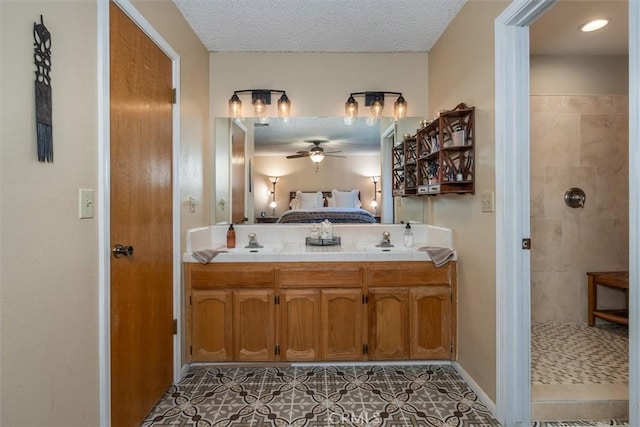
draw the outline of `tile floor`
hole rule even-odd
[[[545,324],[532,324],[531,347],[531,354],[532,384],[628,384],[628,327],[615,324],[599,324],[593,327],[583,324]]]
[[[170,389],[144,421],[143,426],[223,426],[227,427],[254,426],[385,426],[391,427],[436,426],[499,426],[497,422],[453,367],[446,365],[374,366],[286,366],[265,368],[231,367],[193,367],[182,381]],[[583,325],[535,324],[532,328],[532,373],[533,393],[543,394],[539,397],[561,401],[577,397],[597,395],[599,399],[623,399],[628,380],[628,339],[626,326],[603,324],[593,328]],[[625,421],[614,420],[584,421],[534,421],[532,427],[627,426]]]
[[[541,426],[628,425],[627,422],[610,420],[625,420],[628,416],[628,327],[604,322],[593,327],[583,324],[533,324],[531,353],[532,369],[532,420],[609,420],[607,421],[566,421],[555,423],[538,423],[533,425]]]
[[[499,426],[486,407],[450,365],[373,366],[293,366],[249,368],[245,367],[193,367],[182,381],[170,389],[144,421],[143,426],[314,426],[387,426],[391,427],[436,426],[465,426],[470,427]]]

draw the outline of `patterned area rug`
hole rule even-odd
[[[591,327],[585,324],[533,324],[531,342],[532,384],[617,384],[628,383],[628,328],[622,325],[612,324],[604,324]]]
[[[417,426],[480,427],[499,426],[486,407],[452,367],[444,365],[418,365],[414,366],[347,366],[240,368],[192,368],[184,379],[168,391],[144,422],[143,426],[376,426],[410,427]]]

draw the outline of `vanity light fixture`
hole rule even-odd
[[[601,18],[599,19],[595,19],[587,22],[581,25],[579,28],[582,32],[590,32],[598,30],[604,27],[609,23],[608,19]]]
[[[272,211],[272,215],[275,216],[275,209],[277,205],[276,202],[276,194],[275,190],[276,184],[280,178],[280,177],[275,176],[273,177],[269,177],[269,181],[272,183],[273,188],[271,192],[272,200],[269,205],[271,207]]]
[[[282,95],[277,102],[278,117],[288,123],[291,113],[291,103],[285,91],[279,90],[254,89],[242,90],[235,91],[229,101],[229,114],[232,119],[242,119],[242,103],[238,94],[251,93],[252,104],[254,107],[254,116],[258,118],[261,123],[268,123],[267,109],[267,105],[271,105],[271,93],[277,93]]]
[[[345,123],[349,125],[354,123],[358,115],[358,104],[355,97],[364,96],[365,100],[365,106],[371,107],[370,114],[366,124],[373,125],[382,115],[384,104],[384,99],[385,95],[397,95],[398,97],[394,104],[394,117],[396,121],[407,117],[407,103],[401,92],[397,92],[379,91],[375,92],[371,91],[365,92],[357,92],[351,93],[345,105]]]

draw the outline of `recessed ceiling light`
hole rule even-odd
[[[590,32],[598,30],[602,28],[607,25],[609,21],[606,19],[596,19],[588,22],[580,26],[579,29],[583,32]]]

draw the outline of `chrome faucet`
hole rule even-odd
[[[395,246],[390,242],[390,233],[387,231],[386,231],[382,233],[383,238],[382,239],[376,246],[377,247],[391,247]]]
[[[256,234],[254,233],[250,233],[248,234],[249,240],[249,244],[244,248],[261,248],[264,246],[259,244],[256,238]]]

